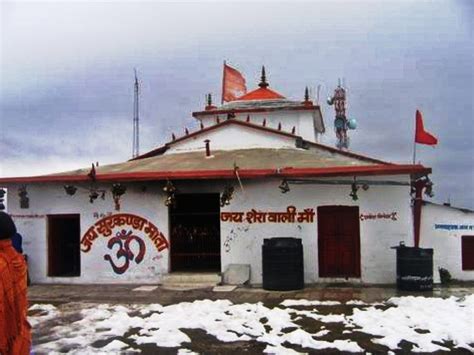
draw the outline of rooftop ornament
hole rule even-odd
[[[304,105],[310,106],[314,103],[310,100],[309,90],[307,86],[305,87],[304,98]]]
[[[90,172],[89,171],[88,176],[93,182],[96,181],[96,171],[95,166],[92,162],[92,166]]]
[[[261,80],[259,84],[257,85],[261,88],[267,88],[269,85],[266,79],[265,67],[263,65],[262,67],[261,76]]]
[[[206,105],[205,109],[206,111],[215,109],[217,107],[213,105],[212,101],[212,97],[211,93],[208,93],[206,96]]]

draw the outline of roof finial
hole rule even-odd
[[[206,105],[205,110],[211,110],[216,108],[212,103],[212,97],[211,93],[208,93],[206,96]]]
[[[261,77],[261,82],[259,83],[259,87],[264,88],[268,87],[269,85],[266,80],[266,77],[265,68],[266,67],[262,66]]]
[[[305,88],[304,99],[303,104],[306,106],[312,106],[313,103],[312,102],[310,99],[309,90],[307,86]]]

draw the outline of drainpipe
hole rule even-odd
[[[426,185],[426,180],[422,179],[424,180],[419,180],[414,183],[415,191],[415,196],[413,209],[414,223],[414,246],[419,248],[420,236],[421,215],[422,209],[422,192]]]

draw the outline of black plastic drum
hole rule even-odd
[[[393,248],[397,250],[397,287],[399,290],[416,291],[431,291],[433,288],[433,249],[429,249],[413,247],[408,247],[401,245]]]
[[[262,247],[263,288],[267,290],[276,290],[280,291],[304,289],[304,272],[303,249],[301,239],[293,238],[272,238],[270,239],[264,239],[264,243]]]

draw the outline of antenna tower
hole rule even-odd
[[[135,79],[134,86],[134,96],[133,119],[133,138],[132,157],[134,158],[138,156],[139,156],[139,84],[137,76],[137,72],[135,68],[134,70]]]
[[[357,123],[355,119],[349,119],[346,115],[346,98],[345,79],[342,79],[342,86],[341,83],[341,79],[338,79],[338,85],[334,92],[333,96],[328,98],[327,103],[330,105],[334,105],[335,109],[335,114],[334,127],[337,139],[336,146],[340,149],[348,149],[349,145],[349,137],[347,131],[350,130],[356,129]]]

